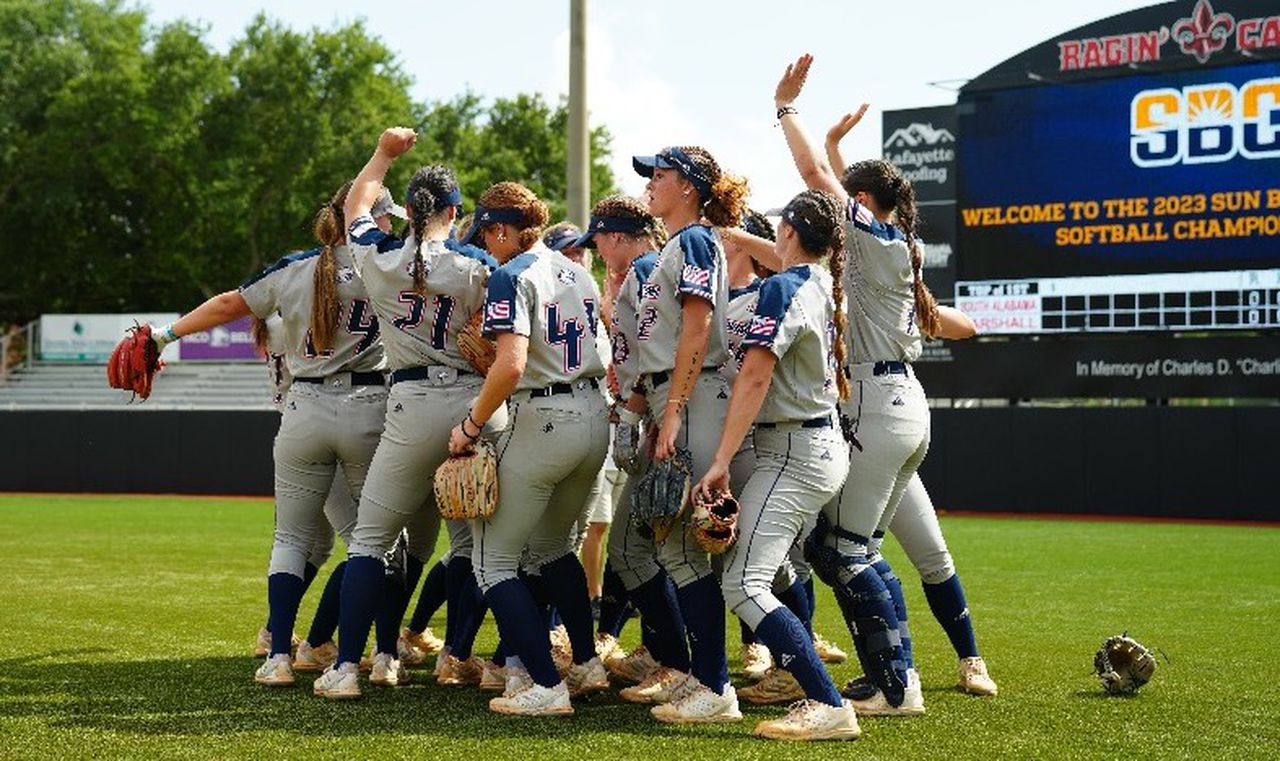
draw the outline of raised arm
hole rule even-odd
[[[412,128],[395,127],[384,130],[380,137],[375,151],[354,181],[344,205],[344,217],[348,224],[360,216],[368,213],[378,198],[387,172],[395,159],[412,148],[416,140],[416,134]]]
[[[785,269],[780,258],[776,253],[774,241],[759,237],[740,228],[734,228],[717,228],[717,231],[727,243],[735,244],[742,251],[765,267],[776,272]]]
[[[943,305],[938,305],[939,332],[936,337],[951,340],[962,340],[974,337],[977,333],[977,326],[970,317],[958,309]]]
[[[775,89],[775,106],[778,110],[779,119],[795,164],[807,188],[831,192],[841,199],[842,204],[847,200],[847,196],[835,172],[810,139],[793,105],[803,89],[813,58],[810,54],[804,54],[787,68]]]
[[[867,111],[869,104],[863,103],[856,111],[844,114],[838,122],[829,129],[826,136],[825,149],[828,162],[835,172],[840,173],[848,166],[841,153],[839,146],[840,141],[846,136],[851,129],[859,123]]]
[[[174,322],[164,326],[153,326],[152,339],[160,349],[183,336],[217,327],[249,315],[251,311],[242,294],[236,289],[212,297]]]

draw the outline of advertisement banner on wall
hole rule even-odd
[[[210,330],[190,334],[181,338],[180,343],[181,356],[183,360],[212,361],[251,361],[262,359],[254,344],[252,333],[252,317],[245,317],[222,326],[215,327]]]
[[[1280,336],[1188,338],[1160,337],[1141,340],[1061,337],[988,342],[979,340],[933,344],[914,366],[924,388],[933,397],[968,398],[1136,398],[1155,399],[1175,397],[1274,397],[1280,385]]]
[[[954,290],[955,272],[954,256],[956,229],[956,175],[955,168],[957,137],[955,106],[944,106],[886,111],[883,116],[882,135],[884,158],[898,167],[913,184],[918,205],[919,217],[917,233],[924,243],[923,273],[926,284],[941,299],[949,301]]]
[[[116,345],[129,328],[141,323],[165,324],[178,319],[179,313],[141,313],[137,314],[46,314],[41,316],[39,326],[40,357],[43,361],[62,362],[105,363]],[[166,363],[179,360],[179,348],[175,344],[166,347],[161,356]]]

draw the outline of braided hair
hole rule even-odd
[[[895,222],[905,235],[913,274],[913,289],[916,319],[924,336],[932,338],[938,336],[941,330],[936,299],[923,281],[921,270],[923,262],[923,251],[917,234],[918,214],[913,185],[893,164],[883,159],[871,159],[852,164],[844,173],[842,184],[851,197],[859,192],[867,192],[881,209],[893,210]]]
[[[844,253],[845,236],[843,211],[840,201],[834,194],[819,190],[807,190],[794,197],[784,210],[784,218],[793,215],[803,221],[803,225],[793,225],[802,249],[813,256],[827,257],[833,281],[832,292],[835,315],[834,319],[836,335],[833,345],[837,368],[836,377],[839,399],[846,402],[850,396],[850,384],[844,370],[848,361],[845,337],[848,325],[843,287]]]
[[[418,169],[410,179],[406,192],[405,201],[411,212],[410,223],[417,242],[412,271],[414,291],[420,295],[425,295],[427,275],[422,249],[428,223],[433,218],[444,213],[447,209],[446,197],[458,189],[457,178],[451,169],[442,165],[427,165]]]
[[[352,182],[348,181],[340,188],[327,205],[318,211],[313,226],[313,235],[323,247],[313,275],[313,300],[310,327],[311,342],[318,352],[331,350],[338,326],[342,305],[337,293],[337,276],[336,257],[332,248],[345,242],[346,227],[343,209]],[[265,329],[259,335],[265,336]]]

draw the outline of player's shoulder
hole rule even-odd
[[[639,283],[643,283],[648,280],[656,266],[660,256],[658,252],[654,251],[648,251],[635,259],[631,262],[630,269]]]
[[[499,268],[499,263],[485,250],[475,245],[458,243],[455,239],[451,238],[445,241],[444,246],[450,252],[468,262],[473,262],[484,266],[491,272]]]
[[[787,312],[805,285],[814,279],[813,268],[808,265],[798,265],[781,271],[763,280],[756,309],[756,313],[779,317]]]
[[[525,252],[510,259],[495,269],[489,278],[489,293],[499,297],[510,297],[514,295],[521,281],[529,278],[532,269],[538,264],[539,256],[533,252]]]
[[[878,220],[867,207],[850,198],[846,208],[846,218],[856,230],[886,242],[906,242],[906,236],[900,229],[889,223]]]
[[[241,285],[241,289],[247,288],[269,277],[282,274],[290,267],[296,267],[316,258],[324,249],[320,247],[291,253],[282,257],[259,272],[245,280]]]
[[[755,298],[758,294],[765,279],[757,278],[747,285],[739,288],[731,288],[729,291],[729,297],[731,301],[736,301],[747,298]]]
[[[674,236],[673,240],[685,254],[686,258],[700,259],[704,258],[709,259],[713,258],[713,252],[721,246],[712,228],[700,223],[695,223],[685,227]]]
[[[353,246],[364,248],[373,248],[379,253],[386,253],[402,249],[405,245],[405,241],[398,236],[382,231],[370,215],[365,214],[352,221],[348,228],[348,239]]]

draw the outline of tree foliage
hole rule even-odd
[[[283,254],[311,245],[310,221],[336,188],[359,171],[384,126],[417,124],[422,132],[418,148],[394,166],[387,183],[398,196],[418,163],[446,162],[458,172],[468,206],[490,183],[509,178],[526,183],[551,205],[554,219],[564,215],[567,108],[526,94],[490,104],[470,91],[438,104],[415,103],[409,92],[412,81],[391,52],[359,23],[329,30],[299,32],[259,15],[224,54],[210,47],[201,28],[182,22],[152,27],[143,13],[112,0],[0,0],[0,257],[6,276],[0,283],[0,323],[29,320],[43,312],[180,311],[239,282]],[[614,183],[606,165],[609,135],[601,128],[592,133],[593,195],[607,194]]]

